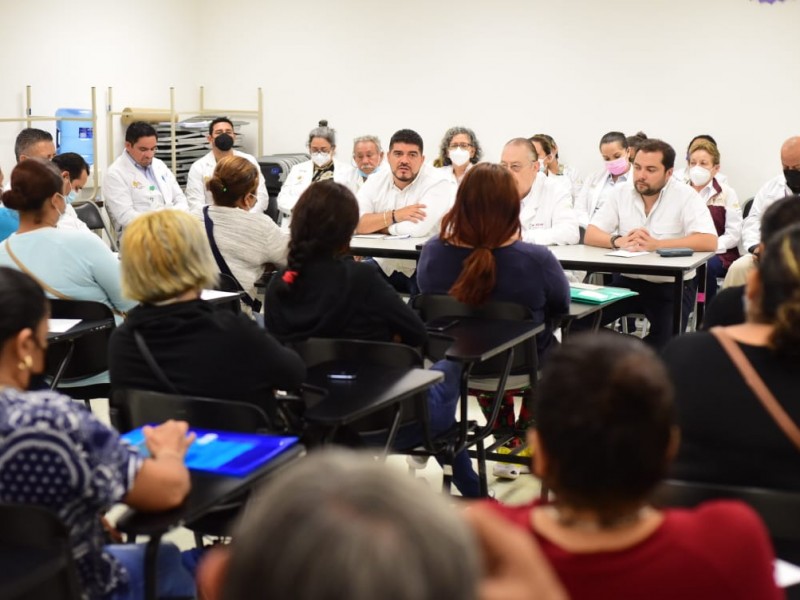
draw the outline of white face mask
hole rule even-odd
[[[456,166],[460,167],[469,162],[470,158],[469,151],[465,149],[460,148],[456,148],[448,151],[448,156],[452,163]]]
[[[711,172],[707,169],[698,165],[689,168],[689,176],[692,184],[699,187],[708,183],[711,179]]]
[[[546,168],[544,163],[544,159],[543,158],[539,158],[538,160],[539,168],[539,172],[546,172]]]
[[[319,167],[323,167],[331,161],[331,153],[315,152],[317,153],[312,153],[311,158],[315,165]]]

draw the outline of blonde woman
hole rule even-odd
[[[201,224],[189,213],[173,210],[162,210],[141,215],[127,227],[121,249],[122,283],[124,294],[142,303],[130,312],[127,321],[115,331],[110,341],[109,360],[112,387],[147,390],[255,402],[272,414],[274,388],[289,389],[298,386],[305,377],[305,365],[294,352],[284,348],[246,316],[225,310],[216,311],[214,306],[200,299],[201,290],[215,283],[217,269]],[[152,356],[155,369],[151,367],[145,354]]]

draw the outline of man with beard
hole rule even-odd
[[[191,212],[200,215],[204,205],[213,203],[210,191],[206,188],[206,184],[211,178],[218,161],[224,157],[233,155],[243,157],[258,168],[259,178],[256,195],[258,200],[250,212],[263,212],[267,210],[269,203],[269,197],[261,169],[255,157],[233,148],[236,140],[236,135],[232,121],[226,117],[217,117],[210,124],[207,139],[211,146],[211,151],[200,159],[193,163],[188,174],[185,192]]]
[[[689,186],[671,178],[675,159],[675,150],[668,144],[658,139],[649,139],[642,144],[634,160],[634,186],[618,189],[594,215],[586,231],[585,240],[586,245],[615,249],[652,252],[660,248],[688,247],[696,251],[716,251],[717,237],[710,213],[699,195]],[[673,307],[671,277],[659,276],[613,274],[612,285],[638,291],[638,296],[616,303],[603,312],[603,319],[607,324],[628,313],[644,313],[650,323],[650,333],[645,339],[650,345],[661,348],[671,336]],[[693,273],[689,273],[684,284],[682,322],[680,327],[684,330],[695,299],[698,285]]]

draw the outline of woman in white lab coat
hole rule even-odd
[[[540,133],[528,138],[531,142],[536,150],[540,167],[540,171],[550,176],[562,176],[569,180],[572,197],[574,202],[580,194],[583,182],[577,170],[573,167],[559,162],[559,149],[554,139],[550,135]]]
[[[283,185],[277,199],[278,206],[282,214],[290,215],[300,196],[311,183],[331,179],[348,187],[352,192],[356,194],[358,176],[356,170],[349,165],[334,159],[336,147],[335,130],[328,127],[328,120],[321,120],[318,127],[311,130],[309,134],[307,146],[312,159],[296,165],[292,168]]]
[[[589,177],[582,186],[581,192],[575,201],[575,209],[578,215],[579,225],[584,228],[588,226],[594,214],[610,195],[615,188],[632,185],[633,176],[629,154],[629,145],[626,137],[622,132],[613,131],[606,134],[601,138],[599,146],[600,152],[605,164],[603,169]]]
[[[433,166],[440,170],[441,174],[458,186],[468,170],[482,158],[483,152],[475,133],[469,128],[457,126],[447,130],[441,142],[439,156],[433,161]]]

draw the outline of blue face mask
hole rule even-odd
[[[369,174],[365,173],[359,168],[357,168],[358,173],[361,177],[365,179],[372,175],[374,175],[380,171],[381,165],[379,165]]]
[[[65,200],[68,205],[71,205],[77,198],[77,193],[73,190],[71,190],[68,195],[64,197]]]

